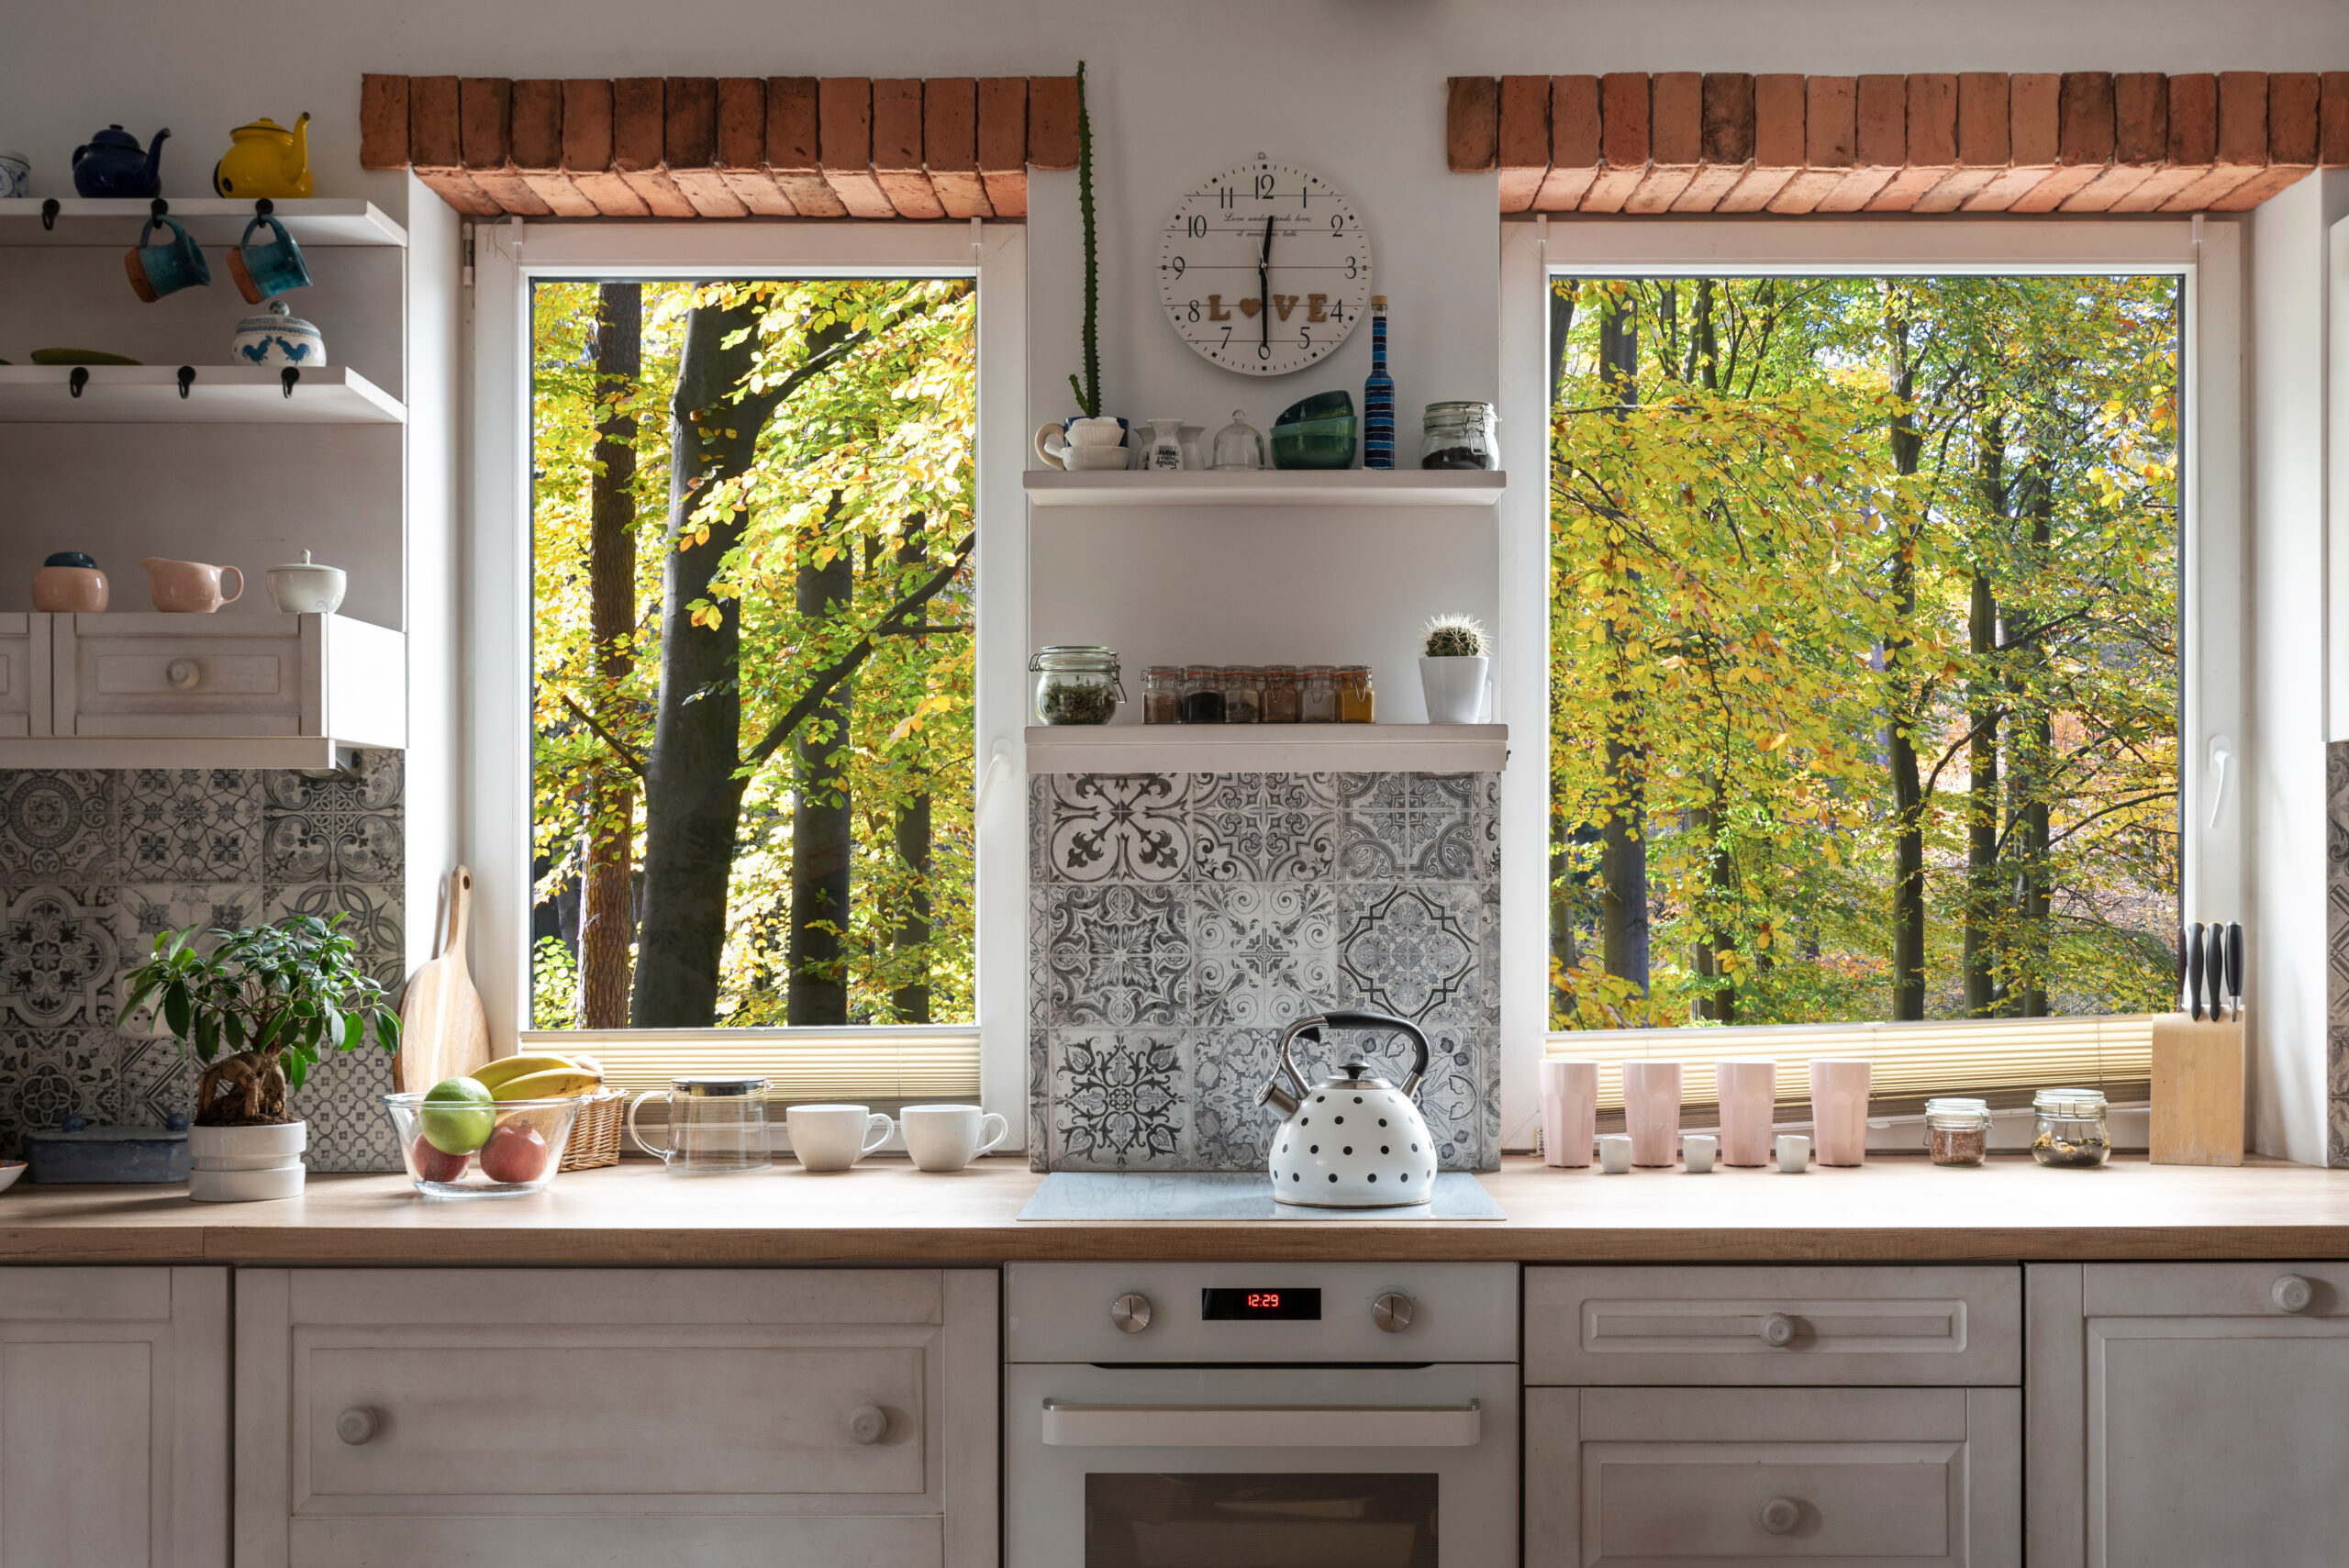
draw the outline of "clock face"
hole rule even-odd
[[[1209,361],[1245,375],[1279,375],[1309,366],[1342,344],[1366,309],[1371,288],[1371,254],[1365,228],[1346,198],[1321,178],[1302,168],[1261,158],[1209,177],[1178,202],[1163,232],[1159,268],[1162,300],[1179,337]]]

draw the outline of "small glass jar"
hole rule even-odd
[[[1419,465],[1422,469],[1491,470],[1498,467],[1496,439],[1497,416],[1491,402],[1438,402],[1425,406]]]
[[[1225,698],[1221,688],[1219,670],[1215,666],[1199,665],[1186,667],[1182,691],[1180,723],[1223,723],[1225,715]]]
[[[1268,667],[1264,671],[1263,721],[1266,723],[1295,723],[1300,721],[1297,672],[1293,666],[1276,665]]]
[[[1212,444],[1210,468],[1219,471],[1256,471],[1265,467],[1263,435],[1246,422],[1241,410],[1233,410],[1232,422],[1218,432]]]
[[[2091,1167],[2102,1165],[2110,1156],[2111,1144],[2105,1095],[2097,1090],[2066,1088],[2040,1090],[2033,1098],[2035,1124],[2032,1151],[2034,1160],[2044,1166]]]
[[[1125,697],[1119,677],[1118,655],[1109,648],[1089,645],[1047,645],[1032,657],[1028,669],[1038,675],[1033,693],[1033,707],[1041,723],[1054,726],[1107,724]]]
[[[1299,716],[1301,723],[1336,723],[1338,716],[1335,672],[1332,666],[1304,666],[1299,676]]]
[[[1145,724],[1171,724],[1179,722],[1180,706],[1184,670],[1176,666],[1152,666],[1146,671],[1143,682],[1143,719]]]
[[[1229,667],[1225,672],[1224,687],[1226,723],[1255,724],[1263,721],[1263,696],[1260,673],[1252,667]]]
[[[1976,1098],[1946,1097],[1927,1099],[1923,1111],[1929,1157],[1932,1164],[1947,1166],[1979,1166],[1986,1162],[1992,1118],[1986,1101]]]
[[[1375,695],[1370,669],[1366,666],[1341,666],[1336,672],[1337,715],[1339,722],[1370,724],[1375,721]]]

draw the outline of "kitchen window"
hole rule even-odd
[[[1538,342],[1509,384],[1540,397],[1550,444],[1546,490],[1513,510],[1504,555],[1540,555],[1548,602],[1510,605],[1546,628],[1547,664],[1507,695],[1515,738],[1541,726],[1548,766],[1512,773],[1515,842],[1540,835],[1547,885],[1510,901],[1510,970],[1555,1054],[1689,1058],[1691,1101],[1708,1100],[1710,1060],[1750,1051],[1780,1060],[1782,1093],[1800,1098],[1800,1062],[1828,1052],[1876,1058],[1880,1111],[1951,1090],[2014,1095],[2057,1078],[2143,1092],[2149,1014],[2169,1008],[2178,918],[2239,918],[2229,800],[2237,627],[2220,587],[2234,572],[2233,450],[2209,410],[2233,391],[2214,336],[2230,334],[2234,230],[2219,225],[1816,223],[1510,226],[1514,328]]]
[[[784,1101],[976,1099],[1011,1111],[1024,1097],[991,1079],[990,1018],[1019,1016],[1020,857],[999,731],[1017,743],[1019,688],[986,674],[1008,667],[1021,632],[1020,551],[989,549],[988,516],[1020,517],[987,489],[1019,464],[988,448],[995,408],[1018,406],[1017,376],[982,370],[978,343],[1018,339],[1019,229],[901,230],[890,226],[521,226],[476,228],[481,495],[511,506],[511,526],[477,528],[475,703],[473,825],[498,920],[484,923],[484,995],[524,1039],[584,1044],[622,1087],[651,1086],[683,1070],[761,1073]]]

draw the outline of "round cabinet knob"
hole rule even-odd
[[[1400,1292],[1387,1292],[1377,1296],[1372,1304],[1372,1317],[1376,1327],[1386,1333],[1400,1333],[1408,1329],[1414,1318],[1415,1305],[1412,1297]]]
[[[200,683],[202,673],[199,666],[194,660],[180,658],[169,662],[165,673],[170,684],[176,689],[184,691],[195,689]]]
[[[1801,1507],[1796,1500],[1781,1496],[1767,1500],[1759,1512],[1759,1523],[1764,1531],[1776,1536],[1787,1535],[1796,1529],[1801,1518]]]
[[[369,1442],[380,1428],[380,1418],[377,1412],[369,1407],[355,1407],[343,1410],[336,1419],[335,1429],[339,1439],[348,1445],[359,1446]]]
[[[885,1412],[878,1407],[868,1405],[858,1407],[851,1413],[847,1424],[848,1433],[853,1441],[862,1446],[869,1446],[880,1440],[885,1434],[888,1423]]]
[[[2308,1309],[2313,1299],[2313,1286],[2308,1279],[2295,1274],[2285,1274],[2273,1282],[2269,1294],[2271,1302],[2277,1310],[2288,1313],[2299,1313]]]
[[[1787,1348],[1793,1342],[1797,1333],[1797,1325],[1792,1318],[1783,1313],[1771,1313],[1763,1319],[1759,1331],[1760,1337],[1765,1344],[1773,1348]]]
[[[1128,1293],[1118,1297],[1111,1305],[1110,1315],[1114,1325],[1122,1332],[1130,1334],[1141,1332],[1149,1327],[1152,1317],[1152,1305],[1145,1296],[1136,1293]]]

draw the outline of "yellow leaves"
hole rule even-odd
[[[1776,751],[1786,745],[1789,738],[1789,732],[1781,730],[1764,742],[1761,750],[1765,752]]]

